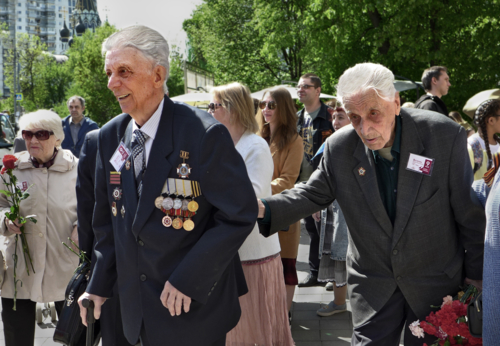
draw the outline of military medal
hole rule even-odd
[[[118,188],[120,187],[115,187],[115,189],[114,189],[112,194],[114,199],[116,200],[120,200],[122,195],[122,189]]]
[[[198,210],[199,206],[197,202],[194,199],[200,195],[202,193],[198,192],[200,191],[198,182],[192,181],[191,182],[191,187],[193,198],[188,204],[188,209],[189,211],[194,213]]]
[[[366,174],[366,170],[362,167],[361,166],[358,170],[358,172],[360,176],[364,176]]]
[[[155,202],[155,207],[159,209],[162,209],[162,205],[164,200],[163,196],[160,196],[156,198],[154,204]]]
[[[130,170],[131,166],[131,161],[129,160],[127,160],[125,166],[126,170]]]
[[[117,211],[116,202],[112,202],[112,212],[113,216],[117,217],[115,216],[117,216]]]
[[[169,215],[167,215],[162,218],[162,222],[163,226],[167,227],[171,227],[172,225],[172,220]]]
[[[183,151],[181,149],[180,153],[180,157],[183,159],[183,163],[178,166],[177,170],[177,174],[178,174],[180,178],[184,179],[189,177],[189,174],[191,174],[191,169],[189,165],[185,163],[185,160],[189,159],[189,152]]]
[[[111,172],[110,173],[110,184],[113,185],[121,185],[121,174],[122,173],[113,171]]]
[[[122,218],[124,218],[125,214],[125,210],[124,206],[122,206],[121,211]]]
[[[189,217],[188,219],[184,221],[183,226],[184,230],[188,231],[192,231],[194,228],[194,223]]]
[[[164,198],[161,205],[164,209],[169,210],[173,208],[174,206],[174,200],[172,198],[168,197],[166,198]]]
[[[175,218],[172,222],[172,224],[173,228],[177,229],[181,229],[183,225],[183,221],[177,216],[177,218]]]

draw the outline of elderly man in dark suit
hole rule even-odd
[[[83,142],[78,164],[78,174],[76,187],[77,203],[78,229],[79,248],[87,254],[91,259],[91,271],[95,264],[96,258],[92,248],[95,244],[95,239],[92,227],[92,223],[95,201],[94,191],[95,181],[95,174],[97,151],[97,146],[99,130],[94,130],[87,133]],[[102,314],[99,320],[103,346],[113,346],[117,345],[124,346],[131,345],[127,341],[124,335],[119,303],[119,296],[116,284],[113,290],[113,297],[109,299],[102,308]]]
[[[87,297],[96,303],[95,316],[99,318],[101,306],[111,294],[113,286],[117,281],[125,335],[131,344],[140,342],[144,345],[225,345],[225,334],[236,325],[241,313],[237,297],[247,291],[237,251],[254,226],[257,215],[256,198],[242,158],[235,149],[227,129],[205,112],[184,104],[172,102],[165,94],[168,75],[168,43],[158,32],[143,26],[132,26],[110,36],[102,45],[105,56],[105,70],[109,78],[108,87],[115,95],[124,113],[114,118],[99,131],[93,227],[97,242],[94,248],[96,263],[87,291],[80,299],[82,318],[87,314],[81,303]]]
[[[259,202],[260,227],[263,233],[274,232],[303,217],[326,207],[336,198],[343,211],[350,232],[347,259],[349,292],[353,314],[354,326],[352,345],[372,345],[387,346],[398,345],[405,324],[405,345],[421,346],[424,342],[431,343],[434,338],[418,339],[407,329],[410,323],[429,314],[433,305],[439,305],[447,294],[454,295],[464,281],[481,286],[485,216],[475,196],[471,195],[472,172],[468,160],[465,129],[446,118],[434,116],[432,112],[423,110],[401,109],[398,95],[393,86],[394,77],[391,71],[381,65],[366,63],[348,69],[339,80],[337,95],[342,101],[352,124],[341,129],[328,139],[321,163],[306,184]]]

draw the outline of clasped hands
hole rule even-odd
[[[167,308],[172,316],[180,316],[183,307],[186,313],[190,311],[191,298],[185,295],[178,290],[168,281],[167,281],[161,294],[160,299],[164,307]],[[107,298],[102,297],[85,292],[78,300],[82,322],[87,327],[87,309],[82,304],[82,300],[86,298],[94,302],[94,315],[95,319],[99,319],[101,314],[101,308]]]

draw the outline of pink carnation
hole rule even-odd
[[[443,298],[443,302],[441,306],[441,308],[445,305],[451,305],[453,301],[453,298],[449,295]]]
[[[413,335],[417,337],[418,338],[424,338],[424,331],[420,326],[420,321],[418,320],[416,321],[415,321],[409,325],[409,328]]]

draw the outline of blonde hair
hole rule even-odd
[[[39,110],[34,112],[28,113],[22,116],[20,120],[20,130],[26,130],[30,131],[34,129],[41,129],[45,130],[52,131],[57,140],[56,143],[56,147],[60,148],[65,136],[64,135],[61,118],[54,112],[49,110]]]
[[[257,132],[259,128],[255,116],[254,103],[248,87],[237,82],[226,85],[216,87],[211,90],[211,94],[222,104],[222,107],[226,109],[231,116],[231,121],[234,121],[253,133]]]

